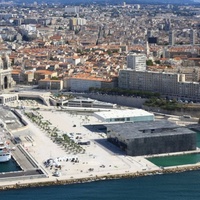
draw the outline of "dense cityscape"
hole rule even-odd
[[[173,99],[181,100],[198,101],[200,100],[199,92],[200,88],[199,83],[199,45],[200,41],[199,30],[199,13],[200,7],[189,5],[179,5],[165,4],[161,5],[139,4],[127,4],[125,3],[117,5],[99,5],[95,4],[79,6],[68,6],[49,4],[39,4],[35,3],[22,5],[2,4],[1,19],[0,23],[1,27],[1,54],[7,54],[11,61],[11,71],[12,77],[16,84],[33,84],[42,89],[74,91],[86,92],[93,88],[117,88],[156,92]],[[2,80],[1,89],[6,87]],[[137,66],[144,66],[141,68]]]
[[[58,2],[24,2],[0,1],[0,141],[0,190],[37,186],[55,185],[87,182],[97,180],[122,178],[200,170],[200,144],[199,140],[200,122],[199,113],[200,91],[200,6],[197,1],[177,1],[165,3],[158,3],[154,1],[150,5],[146,0],[142,3],[118,2],[103,2],[81,3],[75,2],[69,5]],[[181,162],[169,164],[171,158],[176,161],[181,158]],[[157,163],[156,159],[164,159],[165,163]],[[186,157],[195,157],[192,161]]]

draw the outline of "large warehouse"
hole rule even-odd
[[[194,150],[196,149],[196,133],[186,128],[178,126],[171,122],[164,120],[159,121],[139,122],[134,123],[128,122],[130,123],[106,124],[107,130],[107,135],[108,141],[112,142],[118,146],[122,149],[126,151],[127,155],[133,156],[146,155],[176,152]]]
[[[94,115],[95,117],[103,122],[132,122],[149,121],[154,121],[154,114],[153,114],[141,109],[128,109],[126,110],[114,110],[99,112],[94,113]]]

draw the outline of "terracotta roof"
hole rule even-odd
[[[49,75],[54,73],[56,72],[45,70],[38,70],[33,73],[40,74],[44,74]]]
[[[63,80],[56,80],[46,79],[42,79],[38,81],[41,82],[61,82]]]

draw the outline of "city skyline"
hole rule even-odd
[[[1,0],[0,2],[7,3],[7,2],[20,3],[18,4],[25,3],[32,3],[37,2],[38,4],[41,3],[53,3],[70,4],[86,3],[90,3],[111,4],[120,4],[124,2],[125,2],[128,4],[164,4],[183,4],[192,3],[190,4],[196,3],[200,3],[200,0],[164,0],[125,0],[127,1],[119,0],[83,0],[75,0],[71,1],[61,0],[43,0],[42,2],[31,0],[17,0],[9,1]]]

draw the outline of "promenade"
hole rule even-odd
[[[8,181],[4,180],[0,182],[0,186],[13,185],[21,183],[34,183],[59,180],[67,180],[83,178],[90,178],[100,176],[123,174],[141,172],[152,170],[158,170],[159,168],[141,156],[135,157],[126,156],[123,152],[113,145],[109,143],[106,139],[105,133],[97,131],[92,131],[85,128],[84,124],[98,123],[97,119],[91,115],[85,114],[73,114],[68,112],[54,111],[39,111],[40,115],[42,115],[44,119],[49,121],[63,133],[72,133],[75,137],[77,133],[85,141],[90,141],[90,145],[81,146],[85,149],[85,153],[72,154],[68,152],[61,146],[53,141],[46,132],[41,129],[35,124],[30,121],[25,115],[24,118],[28,123],[30,131],[20,135],[21,138],[26,137],[28,133],[32,139],[32,145],[27,145],[26,150],[36,161],[38,166],[44,170],[48,178],[18,180],[14,179]],[[50,158],[54,159],[58,158],[61,167],[60,171],[61,177],[52,176],[56,168],[45,168],[44,162]],[[76,157],[80,161],[76,163],[65,160],[71,157]]]

